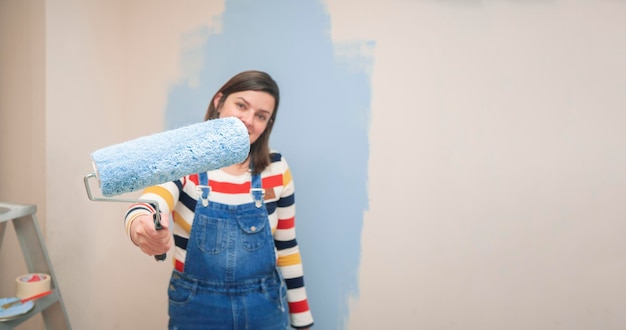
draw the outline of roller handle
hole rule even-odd
[[[155,227],[156,230],[160,230],[163,229],[160,222],[160,214],[158,211],[153,214],[153,219]],[[155,260],[159,262],[163,262],[166,258],[166,254],[159,254],[161,255],[156,255],[154,256]]]
[[[94,196],[91,190],[89,182],[90,179],[97,179],[96,172],[85,175],[84,179],[84,183],[88,197],[91,201],[117,202],[145,203],[151,204],[155,211],[153,215],[153,220],[156,230],[160,230],[163,229],[160,222],[161,218],[159,209],[158,202],[154,200],[128,199],[120,198],[108,198],[98,197]],[[162,254],[160,255],[156,255],[154,256],[157,261],[162,262],[166,259],[166,254]]]

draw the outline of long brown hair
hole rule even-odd
[[[249,157],[254,173],[261,173],[270,163],[270,154],[269,139],[277,114],[279,102],[279,89],[277,84],[269,74],[261,71],[250,70],[239,73],[226,82],[215,94],[211,99],[206,113],[203,120],[211,120],[219,117],[219,111],[230,94],[243,91],[249,91],[249,90],[266,92],[275,98],[274,110],[263,133],[259,137],[250,147],[250,153]],[[213,100],[221,93],[221,97],[216,108]]]

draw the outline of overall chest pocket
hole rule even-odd
[[[227,241],[227,236],[225,232],[226,220],[217,218],[208,217],[200,214],[197,219],[194,220],[192,231],[197,231],[195,234],[196,242],[200,250],[206,253],[213,254],[218,254],[226,247]]]
[[[236,219],[241,230],[241,242],[244,249],[248,251],[254,251],[259,249],[272,240],[270,230],[265,226],[268,226],[268,219],[264,216],[255,216],[251,217],[245,217]]]

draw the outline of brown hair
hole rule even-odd
[[[219,117],[219,111],[223,105],[228,96],[233,93],[252,90],[266,92],[274,97],[275,103],[273,112],[264,131],[254,143],[250,147],[250,152],[249,157],[253,169],[253,173],[261,173],[270,163],[270,156],[269,139],[277,113],[279,102],[279,89],[277,84],[269,74],[259,71],[250,70],[242,72],[234,76],[229,80],[218,90],[210,101],[204,120],[211,120]],[[221,97],[216,108],[214,100],[221,92]]]

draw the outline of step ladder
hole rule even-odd
[[[51,287],[52,293],[35,301],[33,309],[27,313],[16,318],[0,322],[0,330],[12,329],[35,315],[42,314],[46,329],[71,329],[68,317],[64,306],[59,288],[36,217],[36,206],[0,202],[0,248],[1,248],[5,230],[7,223],[11,221],[16,232],[27,268],[30,273],[45,273],[51,275]]]

